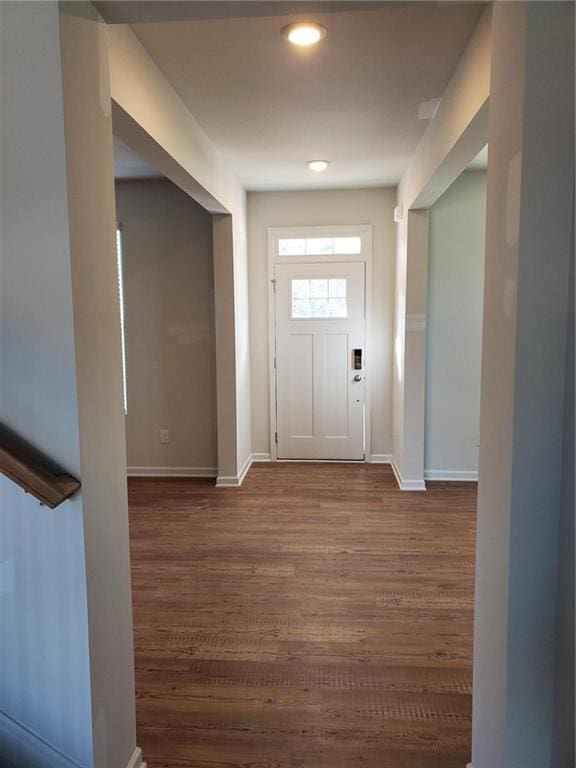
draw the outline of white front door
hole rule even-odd
[[[364,359],[365,343],[365,273],[364,262],[351,263],[275,264],[275,275],[277,455],[280,459],[356,460],[364,459],[364,413],[365,391]]]

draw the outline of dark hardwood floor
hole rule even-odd
[[[431,484],[427,493],[398,492],[390,467],[378,464],[254,464],[241,489],[218,489],[205,480],[130,480],[129,487],[136,663],[138,741],[151,768],[464,768],[469,758],[476,487],[472,484]]]

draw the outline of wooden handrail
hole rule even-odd
[[[34,448],[5,427],[0,426],[0,472],[27,492],[31,494],[43,504],[53,509],[69,497],[80,488],[80,482],[72,476],[61,471],[55,464]]]

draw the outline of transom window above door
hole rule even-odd
[[[319,319],[323,318],[332,319],[347,317],[347,280],[343,278],[313,278],[309,279],[291,279],[292,319]]]
[[[361,236],[355,236],[349,237],[342,236],[338,237],[318,237],[296,238],[279,238],[278,243],[278,256],[313,256],[336,255],[355,255],[361,253]]]

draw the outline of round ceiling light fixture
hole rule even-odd
[[[309,46],[318,42],[326,36],[327,32],[326,28],[320,24],[315,22],[299,22],[288,25],[282,29],[282,34],[290,42],[295,45],[302,46]]]
[[[328,161],[322,160],[314,160],[306,162],[311,171],[317,172],[322,172],[326,170],[329,164]]]

